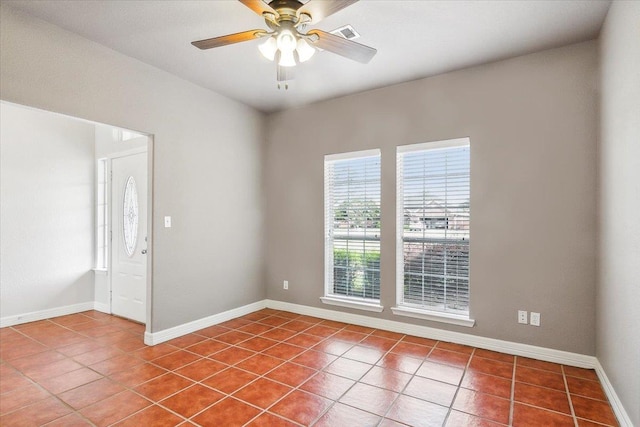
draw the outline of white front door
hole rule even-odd
[[[147,282],[146,278],[147,228],[147,152],[112,159],[111,214],[112,237],[111,270],[111,310],[113,314],[144,323],[146,322],[146,302]]]

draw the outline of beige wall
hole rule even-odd
[[[325,154],[376,148],[382,149],[382,222],[381,299],[385,309],[381,317],[586,354],[594,354],[596,225],[597,43],[587,42],[306,106],[268,116],[264,179],[267,198],[266,282],[269,298],[313,306],[350,311],[321,304],[319,298],[323,292],[323,158]],[[477,323],[473,329],[394,317],[389,308],[395,304],[395,146],[466,136],[471,138],[471,314]],[[517,309],[541,312],[542,327],[517,325]],[[284,279],[289,280],[289,291],[281,289]]]
[[[633,425],[640,426],[640,333],[638,329],[640,314],[640,73],[640,2],[615,1],[610,8],[600,39],[601,70],[601,126],[599,152],[599,214],[599,267],[597,301],[597,356],[626,410]]]
[[[145,132],[154,135],[154,226],[151,250],[153,257],[153,286],[151,331],[161,330],[263,299],[265,292],[262,282],[262,194],[260,190],[262,116],[252,109],[164,72],[3,5],[1,11],[0,80],[0,99],[120,127]],[[173,216],[173,227],[168,229],[161,227],[164,215]]]

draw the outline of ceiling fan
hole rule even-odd
[[[362,63],[368,63],[376,53],[376,49],[318,29],[305,31],[307,25],[316,24],[323,19],[357,2],[359,0],[311,0],[305,3],[298,0],[273,0],[268,3],[262,0],[238,0],[263,18],[269,30],[257,29],[191,42],[194,46],[204,50],[266,37],[265,42],[258,46],[260,51],[270,61],[277,60],[277,81],[280,89],[280,82],[286,82],[293,78],[292,67],[310,59],[317,49],[325,50]]]

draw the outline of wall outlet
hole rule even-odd
[[[283,288],[284,290],[288,290],[289,288],[289,284],[287,280],[284,280],[283,283]]]
[[[534,326],[540,326],[540,313],[535,312],[531,312],[530,320],[530,324]]]
[[[518,323],[523,324],[528,324],[527,315],[527,311],[519,310],[518,313]]]

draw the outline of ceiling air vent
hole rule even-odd
[[[346,25],[344,26],[339,28],[329,32],[331,33],[340,36],[348,40],[351,40],[356,39],[360,37],[360,34],[356,32],[354,28],[350,25]]]

